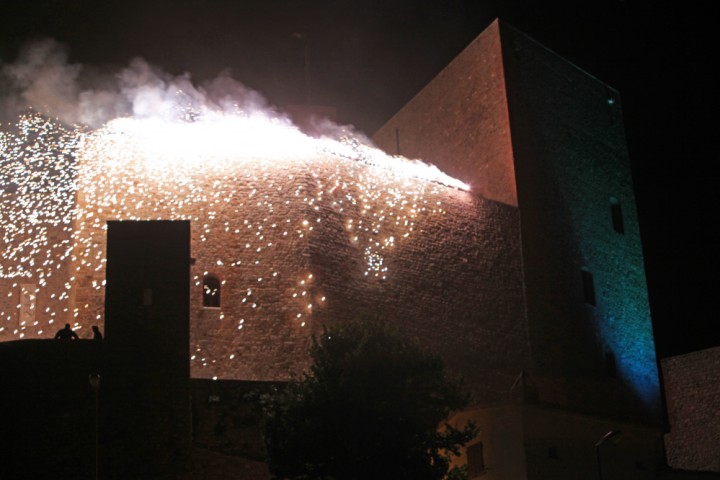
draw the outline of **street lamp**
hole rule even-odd
[[[305,86],[305,100],[306,104],[310,104],[311,93],[310,78],[309,50],[309,41],[307,33],[294,33],[290,36],[296,40],[302,41],[303,53],[304,74]]]
[[[597,462],[598,472],[598,476],[599,480],[603,480],[602,467],[600,455],[600,448],[606,441],[613,439],[615,443],[619,440],[619,436],[623,433],[619,430],[610,430],[602,437],[595,443],[595,449]]]
[[[98,373],[89,375],[89,382],[95,394],[95,479],[98,480],[99,476],[99,439],[98,441],[99,433],[99,390],[101,377]]]

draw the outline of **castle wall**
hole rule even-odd
[[[662,360],[664,387],[668,409],[669,431],[665,436],[668,465],[677,469],[720,472],[720,413],[717,408],[720,403],[720,347],[700,351],[668,358]]]
[[[502,25],[503,52],[522,227],[523,251],[530,331],[536,374],[563,379],[552,390],[557,402],[566,406],[661,422],[662,409],[640,235],[618,93],[515,30]]]
[[[257,159],[222,167],[210,163],[207,169],[172,165],[169,170],[159,167],[133,144],[111,145],[122,153],[110,152],[110,160],[120,156],[120,165],[109,161],[104,136],[98,136],[96,147],[86,150],[87,156],[80,159],[79,202],[81,213],[74,226],[78,262],[73,267],[84,280],[74,291],[74,303],[81,306],[81,321],[90,322],[102,315],[104,293],[105,221],[112,220],[188,219],[191,224],[191,254],[194,260],[191,271],[190,318],[191,375],[199,378],[286,379],[303,364],[309,339],[296,316],[299,311],[305,313],[300,301],[293,296],[308,270],[305,220],[308,174],[302,160],[275,168]],[[203,306],[203,277],[210,273],[221,280],[221,304],[220,308]]]
[[[661,403],[641,245],[618,95],[615,91],[502,22],[495,22],[380,130],[373,139],[388,152],[396,150],[395,131],[399,132],[403,151],[427,159],[465,181],[472,181],[475,193],[518,206],[521,229],[523,279],[532,362],[531,375],[541,401],[588,412],[605,413],[661,422]],[[458,153],[448,159],[443,152]]]
[[[517,207],[517,197],[509,115],[500,35],[498,22],[494,22],[482,33],[423,89],[373,136],[373,140],[387,152],[413,158],[420,158],[437,166],[449,174],[471,185],[472,191],[489,199]]]
[[[73,312],[69,309],[68,294],[65,286],[72,274],[69,270],[69,257],[72,244],[71,218],[75,200],[75,192],[71,187],[76,177],[75,162],[70,152],[77,141],[75,132],[61,128],[40,117],[23,117],[17,126],[17,130],[0,132],[0,240],[0,340],[41,338],[51,336],[67,322],[72,322]]]
[[[74,252],[73,273],[79,280],[70,291],[70,301],[80,324],[89,325],[103,321],[106,220],[190,219],[192,235],[191,335],[191,375],[195,378],[285,381],[309,367],[307,351],[311,337],[333,322],[365,315],[379,316],[397,324],[449,361],[485,400],[501,398],[529,360],[524,318],[517,210],[435,183],[408,177],[400,171],[330,154],[296,155],[289,159],[247,158],[208,160],[206,169],[177,163],[161,168],[144,150],[126,139],[101,134],[90,138],[79,160],[78,214],[73,225]],[[221,282],[221,307],[203,307],[203,276],[216,275]]]
[[[43,338],[51,337],[68,322],[73,323],[68,294],[62,294],[66,292],[65,285],[71,276],[69,262],[64,261],[53,266],[49,271],[50,275],[40,274],[36,271],[30,271],[20,276],[9,278],[0,278],[0,340]],[[43,243],[59,245],[69,248],[72,242],[70,230],[65,225],[56,227],[51,225],[46,225],[43,234]],[[12,268],[20,265],[4,261],[4,266]],[[78,331],[79,335],[89,338],[91,332]]]
[[[137,131],[107,128],[86,135],[77,161],[77,195],[71,232],[62,226],[62,235],[72,235],[72,255],[48,254],[68,273],[56,277],[58,291],[47,290],[50,314],[63,315],[82,330],[103,322],[105,221],[111,220],[186,219],[192,224],[191,361],[193,377],[284,381],[306,368],[308,339],[333,319],[362,314],[396,317],[411,332],[485,387],[486,399],[498,398],[522,369],[531,373],[541,401],[581,410],[658,421],[661,408],[640,242],[618,100],[614,91],[503,24],[495,23],[376,135],[388,150],[428,158],[473,184],[475,197],[372,164],[371,156],[358,161],[319,148],[279,155],[264,153],[223,154],[222,148],[195,148],[176,135],[162,145],[163,129],[142,136]],[[203,278],[208,274],[221,279],[222,306],[202,306]],[[10,322],[18,322],[16,294],[11,291],[3,307]],[[0,331],[3,339],[17,339],[20,331]],[[52,336],[48,328],[37,329],[34,336]],[[53,248],[61,250],[69,241],[61,238]],[[283,142],[272,136],[262,147]],[[620,211],[620,229],[613,215]]]
[[[223,153],[221,149],[200,149],[195,153],[174,150],[171,144],[156,145],[124,126],[89,132],[65,167],[74,177],[60,185],[72,187],[73,197],[67,202],[68,220],[59,227],[65,239],[53,240],[33,254],[61,260],[53,284],[40,289],[39,297],[46,298],[59,323],[71,322],[81,337],[88,337],[93,324],[104,330],[106,243],[107,222],[117,220],[189,220],[191,227],[190,360],[192,377],[273,381],[290,379],[308,367],[307,349],[312,336],[334,321],[364,316],[379,316],[393,322],[449,361],[452,367],[465,375],[483,401],[502,398],[529,360],[524,315],[518,217],[516,209],[408,174],[415,165],[387,158],[369,160],[356,153],[326,153],[316,147],[277,153]],[[204,277],[215,276],[220,282],[220,306],[203,305]],[[48,321],[33,334],[40,338],[52,337]],[[3,339],[17,339],[18,333],[5,331]],[[109,341],[114,335],[111,324],[105,334]],[[69,253],[60,256],[57,248],[65,248]]]
[[[395,235],[399,244],[382,252],[387,270],[380,281],[368,270],[367,259],[360,255],[354,237],[356,232],[343,225],[343,217],[330,214],[310,241],[311,262],[318,279],[314,287],[327,296],[326,305],[317,311],[317,321],[325,324],[360,317],[379,318],[397,325],[435,353],[440,355],[454,371],[462,374],[476,402],[493,402],[505,398],[518,374],[528,367],[530,355],[526,331],[517,209],[461,192],[425,185],[426,192],[417,199],[418,207],[427,201],[427,208],[440,208],[436,212],[424,217],[419,215],[410,236],[404,240],[400,231],[381,229],[380,236]]]

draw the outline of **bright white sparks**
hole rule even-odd
[[[105,221],[110,220],[191,219],[193,256],[205,259],[194,281],[201,292],[203,267],[226,273],[241,268],[244,285],[233,285],[244,315],[218,314],[240,336],[259,314],[258,292],[282,281],[293,321],[301,328],[314,310],[327,302],[324,294],[315,290],[313,273],[302,271],[283,271],[278,259],[314,238],[329,218],[341,218],[341,234],[363,260],[364,275],[379,281],[393,274],[387,261],[393,250],[414,233],[418,218],[445,214],[438,196],[447,186],[467,191],[467,185],[422,162],[390,156],[351,137],[336,139],[308,137],[286,121],[262,115],[209,113],[191,122],[119,118],[94,131],[64,127],[37,115],[26,116],[0,136],[0,224],[2,228],[2,249],[0,253],[0,282],[9,299],[0,301],[0,339],[52,336],[59,325],[69,322],[76,329],[102,323],[105,279]],[[193,364],[210,368],[236,357],[213,358],[212,349],[192,358]],[[231,246],[221,252],[211,245]]]

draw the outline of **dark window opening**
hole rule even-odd
[[[581,272],[582,276],[583,297],[586,304],[594,306],[596,305],[596,299],[594,283],[593,276],[589,271],[583,269]]]
[[[553,446],[548,448],[548,458],[553,459],[559,459],[559,457],[557,447]]]
[[[484,459],[484,450],[482,441],[469,446],[466,451],[468,468],[468,478],[473,478],[484,474],[486,470]]]
[[[610,203],[612,223],[614,231],[621,234],[624,234],[624,224],[621,205],[616,197],[610,197]]]
[[[215,275],[206,275],[203,280],[203,307],[220,307],[221,303],[221,282]]]
[[[616,358],[613,352],[606,352],[605,357],[605,365],[607,376],[613,378],[617,378],[617,367]]]

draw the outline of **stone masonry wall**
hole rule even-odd
[[[52,337],[66,322],[72,322],[72,312],[69,308],[67,292],[65,286],[71,276],[68,258],[72,243],[71,217],[75,201],[75,193],[72,185],[76,178],[75,161],[71,154],[77,139],[75,133],[38,116],[28,116],[21,119],[14,130],[0,131],[0,340]]]
[[[374,134],[373,140],[387,152],[396,153],[412,158],[422,158],[472,186],[473,191],[486,198],[517,207],[517,196],[509,114],[508,109],[499,22],[494,22],[474,40],[399,112]]]
[[[518,206],[528,334],[532,349],[532,367],[529,372],[541,401],[592,413],[608,413],[661,422],[661,403],[641,245],[618,93],[505,23],[496,20],[373,137],[386,151],[394,151],[398,138],[403,153],[425,158],[466,182],[471,182],[484,197]],[[622,212],[622,232],[615,231],[612,214],[613,204]],[[583,276],[591,278],[594,300],[584,298]]]
[[[73,269],[82,280],[73,291],[72,300],[80,312],[80,321],[88,323],[102,321],[105,244],[104,221],[110,220],[188,219],[191,223],[191,250],[194,263],[191,269],[191,375],[202,378],[287,379],[305,353],[308,339],[295,315],[301,308],[292,296],[307,270],[305,211],[309,208],[305,201],[309,175],[302,160],[275,169],[262,161],[245,161],[227,168],[183,169],[160,171],[144,163],[144,153],[133,150],[135,145],[112,146],[121,150],[126,162],[115,167],[101,155],[89,155],[81,159],[79,190],[80,215],[74,224],[76,259]],[[221,307],[204,307],[202,301],[203,276],[216,275],[221,281]],[[97,142],[107,141],[101,136]],[[97,145],[99,151],[107,147]]]
[[[528,367],[529,357],[524,308],[517,214],[514,208],[480,198],[468,193],[417,184],[426,191],[417,197],[417,207],[435,210],[429,214],[419,215],[408,238],[386,225],[377,232],[380,238],[397,237],[397,245],[380,251],[386,271],[377,277],[378,272],[368,271],[368,260],[355,240],[358,228],[350,228],[347,220],[337,215],[327,214],[317,235],[311,236],[310,247],[313,270],[318,277],[314,287],[327,296],[326,305],[317,311],[317,321],[326,324],[352,318],[365,317],[379,318],[398,325],[411,336],[444,358],[454,371],[462,374],[473,393],[475,402],[494,402],[505,398],[519,372]]]
[[[665,436],[665,442],[668,465],[676,469],[720,472],[720,412],[717,407],[720,403],[720,346],[683,355],[667,358],[661,361],[670,430]]]
[[[636,210],[619,94],[614,90],[507,25],[501,24],[504,66],[521,216],[525,274],[530,332],[536,373],[547,378],[556,377],[566,406],[592,411],[606,412],[659,423],[662,418],[658,375],[638,220]],[[613,207],[620,209],[622,219],[613,219]]]
[[[64,266],[68,271],[63,290],[69,298],[68,319],[85,330],[95,323],[103,327],[106,225],[107,220],[185,219],[191,222],[191,376],[206,378],[276,381],[290,379],[308,367],[307,350],[311,337],[331,322],[367,314],[398,322],[411,334],[448,360],[488,400],[502,398],[527,360],[517,210],[437,183],[409,177],[400,164],[381,165],[328,153],[298,154],[288,158],[249,157],[214,159],[189,165],[179,160],[163,164],[128,138],[100,132],[89,136],[78,158],[77,205],[72,224],[72,254]],[[221,280],[221,307],[203,307],[203,277],[214,274]]]

